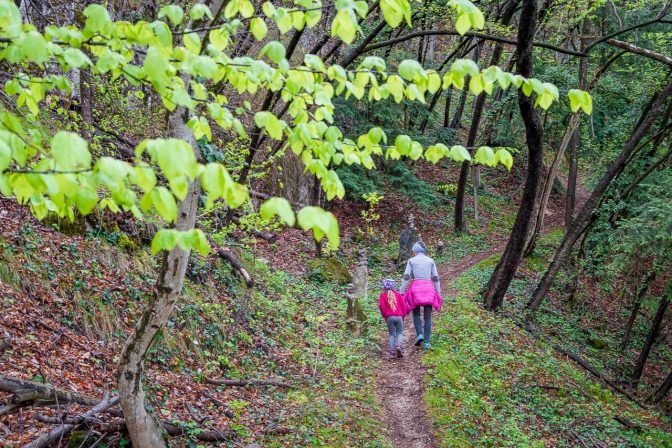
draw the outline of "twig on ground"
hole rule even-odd
[[[206,382],[210,384],[225,386],[237,386],[241,387],[248,386],[272,386],[286,388],[296,388],[296,386],[292,384],[284,382],[273,380],[256,380],[252,379],[246,380],[220,380],[216,379],[206,378]]]

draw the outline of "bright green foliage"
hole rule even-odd
[[[457,60],[442,77],[434,70],[425,70],[417,61],[407,60],[400,63],[396,73],[388,71],[384,59],[366,56],[355,71],[336,65],[327,65],[316,55],[307,55],[301,65],[290,66],[284,45],[277,41],[266,42],[257,58],[235,57],[226,51],[246,21],[256,40],[265,40],[270,23],[281,33],[316,26],[322,17],[322,3],[318,0],[297,0],[287,8],[264,2],[263,17],[254,17],[254,5],[248,0],[232,0],[225,5],[223,23],[205,5],[197,4],[188,11],[189,23],[182,7],[172,4],[161,7],[157,22],[113,22],[104,6],[92,4],[86,7],[84,28],[48,26],[43,35],[31,25],[22,23],[20,12],[12,0],[0,0],[0,38],[3,42],[0,59],[15,67],[56,63],[63,72],[87,66],[94,74],[115,79],[123,77],[136,88],[150,88],[159,95],[168,112],[179,106],[188,110],[187,124],[196,139],[213,140],[213,124],[244,139],[252,110],[249,101],[232,107],[225,92],[254,95],[262,88],[278,93],[288,105],[287,118],[283,121],[267,110],[254,113],[254,124],[273,140],[284,142],[319,180],[328,200],[345,196],[344,187],[335,170],[340,165],[360,165],[368,169],[375,169],[374,156],[425,158],[435,163],[446,157],[459,162],[470,159],[465,148],[436,145],[426,148],[406,135],[398,135],[393,145],[387,146],[387,136],[377,127],[351,141],[333,124],[334,98],[339,95],[376,102],[392,97],[397,102],[408,100],[424,103],[427,93],[434,94],[441,88],[463,88],[466,76],[472,76],[468,87],[473,94],[491,93],[496,82],[502,88],[521,87],[526,95],[537,94],[537,105],[545,109],[558,99],[558,91],[553,85],[507,73],[495,66],[480,70],[472,60]],[[237,207],[249,200],[245,186],[236,183],[221,163],[199,164],[189,143],[176,139],[145,140],[137,147],[133,163],[104,156],[94,161],[86,142],[72,133],[58,132],[45,148],[40,134],[25,131],[21,120],[5,112],[0,119],[0,193],[30,204],[39,217],[51,211],[73,220],[75,208],[85,215],[97,206],[136,214],[155,213],[169,223],[176,219],[176,202],[185,198],[191,181],[200,179],[209,207],[221,198],[229,207]],[[4,91],[34,116],[54,89],[69,90],[67,77],[53,74],[37,78],[17,70]],[[339,0],[335,4],[336,13],[330,25],[331,34],[352,43],[369,8],[365,1]],[[298,220],[303,229],[313,229],[318,240],[326,235],[333,245],[338,242],[338,227],[332,214],[310,208],[299,211]],[[459,33],[484,27],[483,14],[468,0],[450,0],[448,5],[456,15],[455,25]],[[396,27],[404,20],[410,25],[410,4],[405,0],[384,0],[380,7],[389,26]],[[478,164],[512,166],[511,154],[484,150]],[[288,224],[292,220],[285,206],[275,201],[264,210],[269,214],[277,214]],[[591,97],[582,95],[578,104],[570,93],[570,101],[589,113]],[[206,31],[195,31],[206,18],[213,21]],[[180,242],[182,246],[197,239],[186,238]]]
[[[277,215],[283,222],[289,226],[293,226],[295,223],[295,216],[290,204],[285,198],[269,198],[260,208],[260,213],[263,218],[270,219]]]
[[[570,107],[573,112],[577,112],[581,110],[587,114],[591,114],[593,109],[592,102],[592,98],[588,92],[578,89],[572,89],[568,92],[568,96],[570,101]]]
[[[312,230],[314,232],[316,240],[319,241],[326,235],[333,247],[338,247],[340,238],[339,236],[338,223],[335,216],[331,212],[327,212],[318,207],[307,206],[303,208],[297,215],[299,225],[304,230]]]

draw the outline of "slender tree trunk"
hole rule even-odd
[[[556,252],[555,256],[533,294],[528,306],[531,313],[536,311],[548,292],[560,268],[570,253],[575,243],[588,226],[592,220],[594,211],[599,204],[603,195],[611,183],[623,170],[638,147],[639,143],[649,130],[659,115],[666,100],[672,93],[672,79],[659,93],[654,96],[655,100],[643,116],[630,138],[625,144],[621,152],[603,175],[588,199],[572,222],[572,226],[568,228],[565,235]]]
[[[181,292],[190,253],[176,247],[168,253],[163,252],[158,277],[152,297],[132,333],[127,340],[121,354],[118,369],[118,385],[121,404],[130,437],[134,447],[143,448],[165,447],[161,427],[152,414],[147,410],[142,382],[144,362],[148,351],[153,343],[158,332],[162,330],[173,310],[176,301]],[[187,196],[178,206],[178,216],[174,227],[179,230],[188,230],[194,228],[200,188],[200,182],[196,181],[190,184]],[[196,142],[191,131],[184,125],[188,120],[188,110],[179,108],[170,114],[168,124],[170,135],[187,140],[197,153]]]
[[[559,147],[546,177],[537,206],[533,212],[534,221],[534,225],[526,244],[524,255],[529,256],[534,250],[537,240],[543,229],[544,219],[544,213],[549,201],[555,179],[557,176],[559,169],[565,150],[576,131],[581,119],[580,113],[572,113],[568,126],[564,134]]]
[[[449,122],[451,105],[451,101],[453,93],[453,92],[452,88],[447,91],[446,96],[445,106],[444,113],[444,128],[448,128],[449,126]]]
[[[653,402],[657,403],[661,401],[669,392],[672,387],[672,370],[668,375],[664,381],[656,391],[653,396]]]
[[[537,241],[543,229],[545,213],[551,193],[565,150],[570,143],[575,144],[580,134],[581,112],[572,113],[568,125],[544,183],[541,199],[535,212],[535,223],[525,248],[524,256],[529,256],[534,250]],[[578,83],[580,89],[586,89],[586,82],[588,63],[588,58],[580,58],[579,64]],[[573,211],[575,194],[577,167],[573,166],[570,170],[570,176],[572,179],[568,181],[568,193],[571,187],[572,201],[571,207]],[[583,24],[582,35],[589,35],[591,30],[591,23],[589,18],[585,18]],[[584,52],[589,42],[585,39],[581,39],[580,51]],[[598,70],[598,72],[593,80],[592,85],[596,84],[602,72]],[[577,152],[576,146],[574,146],[570,157],[574,157]],[[566,205],[566,217],[567,213],[568,205]],[[567,202],[569,205],[569,198]]]
[[[157,335],[164,327],[173,311],[176,301],[181,293],[190,253],[176,246],[171,252],[162,251],[158,277],[151,297],[133,331],[127,339],[120,355],[117,374],[120,403],[132,445],[136,448],[166,448],[162,427],[146,404],[143,382],[144,363],[148,351],[154,342]],[[197,179],[189,184],[186,198],[178,203],[178,212],[174,227],[181,231],[193,229],[195,225],[201,182]],[[191,145],[197,159],[200,160],[200,153],[192,131],[186,126],[190,113],[188,109],[178,107],[168,114],[168,135],[184,140]],[[224,5],[224,0],[204,1],[217,19]],[[197,23],[208,26],[213,24],[209,20]],[[191,29],[194,23],[190,21],[187,25],[187,29]],[[184,76],[185,85],[189,84],[188,76]]]
[[[567,185],[565,211],[565,228],[569,228],[573,219],[576,199],[578,168],[578,150],[580,143],[580,128],[575,129],[570,142],[569,161],[569,168]]]
[[[665,295],[661,298],[655,315],[650,328],[648,335],[635,366],[633,370],[632,379],[634,387],[636,388],[640,380],[649,355],[659,332],[662,321],[670,301],[670,295],[672,295],[672,284]]]
[[[91,80],[91,76],[90,69],[80,69],[80,105],[81,115],[85,125],[83,135],[89,140],[91,139],[93,127],[92,103]]]
[[[454,221],[454,227],[456,231],[461,232],[466,230],[464,219],[464,203],[468,178],[470,169],[470,163],[466,161],[462,163],[457,188]],[[473,153],[473,148],[476,143],[483,111],[487,97],[485,93],[479,94],[474,102],[474,108],[466,145],[472,155]],[[478,190],[480,187],[480,167],[475,166],[473,173],[473,185],[474,207],[475,218],[478,222]],[[519,0],[510,0],[505,10],[502,15],[501,24],[505,26],[509,25],[518,4]],[[502,54],[503,48],[502,43],[496,43],[490,60],[490,66],[498,65]]]
[[[625,350],[628,346],[630,341],[632,329],[637,316],[641,307],[641,303],[644,295],[648,290],[650,284],[654,279],[656,275],[656,270],[652,269],[647,274],[643,282],[637,289],[630,316],[626,325],[622,342],[622,349]]]
[[[528,148],[528,164],[525,185],[522,199],[514,225],[504,255],[500,259],[483,294],[484,304],[487,309],[495,310],[501,307],[504,296],[521,260],[530,224],[530,219],[539,190],[543,160],[543,128],[539,115],[535,109],[533,96],[525,96],[521,90],[518,95],[518,102],[521,114],[526,130],[526,140]],[[523,0],[518,35],[517,50],[517,61],[518,73],[527,78],[533,77],[533,44],[536,30],[538,9],[537,0]]]

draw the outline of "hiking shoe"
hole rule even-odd
[[[402,349],[401,346],[397,346],[396,349],[396,354],[399,358],[403,357]]]
[[[423,343],[424,339],[424,336],[421,334],[416,337],[415,346],[419,346]]]
[[[390,351],[388,357],[388,359],[392,359],[396,358],[397,355],[395,351]]]
[[[424,350],[430,350],[431,348],[431,347],[430,343],[424,343]]]

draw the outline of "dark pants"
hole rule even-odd
[[[432,305],[427,305],[423,306],[418,306],[413,309],[413,318],[416,335],[423,335],[425,343],[429,343],[430,339],[431,327],[431,323]],[[424,308],[424,334],[420,314],[421,308]]]

